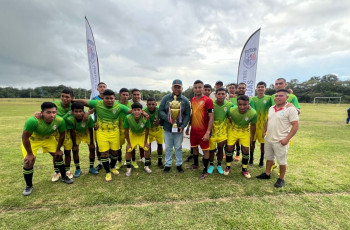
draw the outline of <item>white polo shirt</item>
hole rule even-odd
[[[283,108],[277,109],[276,106],[272,106],[269,108],[268,115],[268,122],[267,133],[265,137],[265,140],[271,142],[278,142],[288,136],[288,135],[290,131],[291,122],[300,120],[299,119],[297,110],[295,107],[291,107],[287,108],[285,105]]]

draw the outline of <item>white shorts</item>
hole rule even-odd
[[[289,144],[283,146],[280,142],[271,142],[265,141],[265,145],[264,148],[265,152],[264,157],[266,160],[274,161],[275,157],[276,159],[278,164],[281,165],[286,165],[287,163],[287,157]]]

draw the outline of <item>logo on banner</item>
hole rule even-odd
[[[87,42],[88,50],[88,54],[89,60],[91,63],[92,64],[94,63],[96,58],[96,54],[94,49],[94,45],[93,40],[92,42],[89,38]]]
[[[250,48],[246,50],[245,51],[245,55],[244,60],[243,62],[245,67],[249,69],[255,65],[257,61],[256,55],[257,49],[258,48]]]

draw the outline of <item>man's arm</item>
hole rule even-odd
[[[126,152],[131,152],[131,146],[129,134],[129,128],[125,128],[125,137],[127,141]]]
[[[159,114],[161,119],[165,121],[168,121],[168,115],[166,110],[165,112],[165,105],[167,102],[166,98],[164,97],[161,101],[159,108]]]
[[[188,125],[191,117],[191,111],[190,104],[188,100],[184,100],[185,107],[184,109],[183,122],[181,126],[183,130],[187,125]]]
[[[215,113],[212,112],[208,113],[209,118],[208,127],[206,132],[202,139],[204,140],[202,141],[208,141],[209,139],[210,134],[213,126],[214,114]]]
[[[93,128],[88,128],[90,139],[89,148],[91,149],[95,149],[94,141],[93,134]]]
[[[24,130],[22,134],[22,141],[24,148],[25,148],[27,153],[24,159],[24,163],[27,165],[33,165],[33,164],[35,160],[35,156],[33,154],[29,138],[31,137],[32,133],[33,132],[29,132],[25,130]]]
[[[251,144],[253,142],[256,130],[256,124],[251,124],[250,132]]]
[[[263,138],[265,138],[268,125],[268,121],[267,119],[264,127],[263,133],[262,136],[263,134]]]
[[[145,130],[145,134],[144,147],[147,147],[149,149],[148,139],[149,133],[149,128],[146,128]]]
[[[75,99],[72,101],[77,102],[79,102],[83,104],[84,106],[89,107],[88,102],[90,100],[79,99]]]
[[[75,130],[71,129],[69,129],[69,130],[71,137],[73,145],[72,150],[74,152],[78,149],[78,145],[76,143],[76,134]]]
[[[292,127],[289,133],[286,138],[283,139],[279,141],[282,145],[287,145],[292,137],[295,135],[299,127],[299,122],[298,120],[296,121],[292,121],[291,123]]]

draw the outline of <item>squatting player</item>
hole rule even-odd
[[[234,145],[238,140],[242,147],[242,173],[247,179],[252,178],[247,169],[249,157],[249,148],[251,140],[254,136],[256,127],[257,117],[256,111],[253,109],[249,109],[249,97],[245,95],[240,95],[242,96],[238,96],[237,103],[237,107],[230,109],[229,114],[229,118],[231,119],[232,123],[228,130],[228,137],[227,146],[226,159],[227,165],[225,170],[224,175],[228,175],[230,171],[230,165],[233,159],[233,153]]]
[[[26,184],[26,187],[23,192],[24,197],[31,194],[33,190],[33,186],[32,181],[34,169],[33,168],[38,150],[42,148],[44,152],[49,152],[53,157],[59,171],[61,173],[63,182],[69,184],[73,183],[73,180],[67,177],[62,156],[63,154],[60,149],[63,144],[65,136],[65,123],[63,118],[56,116],[57,112],[57,108],[55,104],[51,102],[44,102],[41,106],[41,119],[38,119],[32,116],[26,120],[22,136],[22,151],[24,159],[23,173]],[[55,133],[57,130],[59,134],[58,143],[55,138]]]

